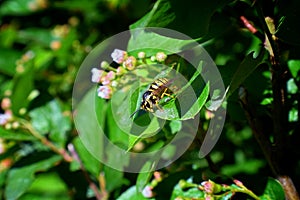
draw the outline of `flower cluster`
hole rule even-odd
[[[233,196],[237,193],[243,193],[248,195],[254,198],[255,199],[261,199],[256,195],[252,192],[252,191],[245,187],[241,181],[237,180],[233,180],[234,184],[229,185],[225,184],[219,184],[212,181],[213,180],[204,181],[199,184],[193,183],[188,180],[188,181],[184,180],[180,180],[179,183],[179,187],[183,190],[187,190],[192,188],[196,188],[201,191],[203,192],[204,198],[206,200],[223,199],[227,199]],[[181,196],[174,198],[180,200],[187,199]]]
[[[109,99],[111,98],[119,83],[119,79],[125,74],[136,69],[137,66],[143,64],[147,64],[145,52],[138,52],[138,58],[131,56],[125,51],[119,49],[115,49],[112,53],[111,56],[114,62],[120,65],[116,68],[111,67],[109,63],[103,60],[100,65],[101,69],[96,68],[92,68],[91,73],[92,73],[91,82],[99,84],[97,91],[99,97],[105,99]],[[162,52],[158,52],[153,58],[151,56],[151,61],[163,62],[167,58],[166,54]]]

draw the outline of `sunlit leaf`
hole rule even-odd
[[[136,22],[134,24],[130,25],[130,29],[140,28],[149,27],[163,27],[165,26],[174,20],[175,16],[174,13],[171,12],[170,7],[171,9],[170,2],[166,0],[158,0],[154,5],[151,11],[145,15],[140,19]]]
[[[278,181],[274,179],[269,177],[268,180],[267,184],[265,188],[264,193],[262,196],[263,199],[269,199],[284,200],[285,198],[285,194],[283,189],[281,185]]]
[[[29,134],[31,133],[25,133],[21,131],[19,131],[7,130],[1,127],[0,128],[0,138],[10,140],[18,140],[25,141],[32,140],[36,140],[36,138],[31,135]]]
[[[121,196],[120,196],[115,200],[129,200],[127,199],[134,200],[154,200],[154,198],[147,198],[142,195],[142,194],[137,192],[136,186],[131,186],[131,187],[124,192],[123,192]]]
[[[132,55],[136,55],[141,51],[145,52],[147,56],[151,56],[157,54],[155,53],[163,51],[167,54],[171,54],[178,53],[182,51],[189,45],[195,46],[196,45],[195,40],[189,39],[190,40],[187,39],[183,40],[165,36],[158,34],[154,32],[147,31],[147,32],[141,29],[136,29],[131,31],[132,35],[128,43],[127,51]]]
[[[193,118],[196,114],[198,114],[203,106],[204,106],[209,95],[209,83],[207,83],[201,94],[197,99],[197,100],[189,110],[181,119],[184,120]]]
[[[200,190],[197,188],[192,188],[184,190],[181,188],[179,184],[177,184],[174,188],[172,192],[172,195],[170,199],[174,200],[179,197],[185,198],[183,197],[190,198],[199,198],[204,197],[204,192]],[[192,183],[192,179],[191,178],[187,180],[188,183]]]
[[[52,200],[57,200],[59,195],[59,200],[70,200],[71,198],[68,191],[67,184],[55,173],[44,173],[46,174],[41,174],[37,175],[34,181],[26,193],[20,197],[20,200],[25,200],[40,199],[42,194],[43,198],[42,196],[43,199]]]
[[[298,78],[300,73],[300,60],[289,60],[288,63],[288,67],[291,73],[294,78]]]
[[[151,136],[161,129],[160,121],[157,117],[153,117],[150,123],[138,136],[130,134],[129,137],[129,142],[127,151],[131,150],[137,142],[141,140],[143,138],[149,137]]]
[[[31,117],[32,123],[35,129],[42,134],[50,133],[50,138],[54,141],[62,146],[64,146],[65,143],[67,138],[67,131],[70,130],[71,126],[70,121],[66,116],[63,116],[61,108],[58,102],[59,101],[54,100],[42,107],[37,108],[33,110],[29,113],[30,117]]]

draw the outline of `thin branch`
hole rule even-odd
[[[276,158],[278,163],[281,163],[283,161],[286,144],[286,140],[288,135],[288,129],[287,131],[288,123],[288,113],[286,108],[287,90],[287,70],[286,66],[280,63],[279,58],[279,51],[277,42],[272,35],[266,22],[264,14],[260,5],[256,4],[256,9],[261,22],[265,33],[271,49],[269,50],[270,54],[272,78],[273,107],[273,116],[274,138],[274,146],[276,149]]]
[[[96,185],[90,178],[87,171],[86,170],[75,149],[73,145],[74,144],[70,144],[69,143],[68,148],[73,158],[80,164],[80,168],[83,173],[83,174],[85,178],[89,184],[89,186],[93,191],[95,195],[97,200],[103,200],[107,199],[108,195],[106,194],[108,194],[105,189],[106,188],[101,187],[102,191],[102,193],[100,193],[97,186]]]
[[[23,126],[26,129],[36,138],[40,140],[44,145],[48,147],[54,152],[62,156],[65,161],[68,162],[72,162],[73,160],[73,159],[64,148],[60,148],[55,145],[45,137],[39,133],[39,132],[34,129],[30,123],[25,120],[21,119],[18,119],[18,120]]]
[[[252,111],[254,110],[248,101],[247,90],[246,92],[245,88],[241,87],[239,92],[239,96],[241,105],[244,110],[247,120],[248,121],[251,128],[254,136],[259,145],[262,150],[273,173],[276,177],[278,175],[279,167],[277,166],[277,162],[275,162],[272,158],[272,145],[271,143],[263,131],[260,127],[259,122],[256,117],[254,112]]]

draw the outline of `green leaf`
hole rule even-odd
[[[228,176],[232,176],[240,173],[251,174],[257,174],[261,168],[265,165],[265,162],[261,160],[255,159],[248,159],[244,161],[240,161],[240,163],[239,164],[227,165],[222,167],[222,173],[228,175]]]
[[[45,171],[52,167],[58,162],[61,160],[61,156],[56,155],[49,158],[41,160],[39,160],[34,163],[30,165],[22,166],[24,167],[13,168],[8,172],[7,183],[5,190],[5,196],[7,200],[11,200],[18,199],[21,195],[25,193],[35,179],[35,173],[39,171]]]
[[[181,119],[181,120],[185,120],[189,119],[194,118],[195,115],[199,113],[203,106],[204,106],[209,95],[209,82],[208,82],[203,90],[201,94],[197,99],[197,100],[189,110]]]
[[[29,62],[28,64],[30,65],[25,66],[25,70],[23,73],[19,73],[15,74],[15,76],[13,80],[13,86],[11,99],[12,103],[12,109],[15,115],[19,115],[19,112],[21,108],[27,108],[29,101],[28,97],[31,92],[33,91],[34,87],[34,71],[32,66]]]
[[[128,180],[124,178],[124,173],[115,169],[111,168],[107,166],[104,166],[103,169],[104,174],[106,182],[106,188],[108,192],[110,192],[121,187],[123,185],[129,185],[129,181]]]
[[[130,188],[125,191],[122,195],[117,198],[117,200],[130,200],[128,199],[133,200],[154,200],[154,198],[145,198],[142,194],[137,192],[136,186],[131,186]]]
[[[174,38],[161,35],[154,32],[142,30],[143,29],[133,29],[135,30],[131,30],[131,37],[128,43],[127,50],[130,54],[137,56],[138,52],[142,51],[146,53],[147,56],[151,56],[157,54],[155,53],[160,52],[162,51],[168,55],[171,54],[177,53],[183,51],[189,45],[195,45],[199,44],[195,42],[195,40],[188,39],[184,40]]]
[[[105,112],[106,114],[106,107],[105,100],[99,98],[95,97],[96,93],[96,88],[94,87],[89,90],[83,98],[75,108],[75,112],[74,119],[77,131],[79,132],[79,137],[81,141],[86,148],[95,158],[102,160],[105,153],[104,152],[104,142],[103,135],[104,135],[102,127],[104,121],[105,121],[106,117]],[[97,106],[95,100],[97,98]]]
[[[39,132],[42,134],[45,134],[50,133],[50,138],[57,143],[62,147],[65,145],[67,137],[67,131],[69,131],[71,127],[71,124],[70,119],[62,114],[61,106],[59,104],[57,100],[54,100],[42,107],[37,108],[31,111],[29,114],[31,118],[33,127]]]
[[[0,15],[13,15],[20,16],[29,14],[37,10],[38,9],[33,8],[33,6],[38,6],[36,2],[35,4],[36,1],[32,0],[13,0],[9,1],[5,1],[4,4],[3,2],[0,8]]]
[[[130,25],[130,29],[140,28],[149,27],[164,27],[174,20],[175,18],[174,12],[173,14],[170,9],[171,8],[170,3],[168,0],[158,0],[154,5],[151,11],[148,13],[143,17],[136,22],[134,24]]]
[[[18,131],[11,130],[7,130],[1,127],[0,128],[0,138],[6,139],[9,140],[13,140],[28,141],[35,140],[37,139],[28,133],[25,133],[18,130]]]
[[[34,181],[26,193],[19,198],[19,200],[24,200],[41,199],[41,198],[45,200],[71,200],[71,198],[66,183],[64,183],[62,179],[55,173],[45,173],[37,175]]]
[[[160,118],[154,117],[153,117],[149,125],[144,129],[142,133],[141,132],[138,136],[130,134],[129,135],[129,142],[127,151],[129,151],[133,148],[135,144],[143,138],[152,136],[154,134],[161,129],[161,120],[158,119]]]
[[[76,137],[73,141],[73,142],[75,149],[78,154],[80,159],[84,166],[87,171],[95,177],[99,177],[100,169],[101,165],[100,161],[95,158],[86,148],[83,144],[79,137]]]
[[[19,51],[12,49],[6,49],[0,48],[0,53],[1,57],[0,58],[0,72],[1,72],[8,75],[13,76],[15,73],[16,61],[21,57],[22,53]]]
[[[28,42],[33,42],[38,44],[41,46],[45,47],[49,47],[52,40],[53,41],[55,39],[51,32],[52,31],[46,30],[48,29],[34,28],[30,28],[23,30],[19,31],[18,38],[17,38],[19,42],[23,43],[28,44]]]
[[[249,75],[251,75],[254,70],[262,63],[264,58],[265,52],[264,50],[261,50],[259,54],[256,58],[253,58],[253,56],[254,52],[250,53],[239,65],[237,70],[233,76],[231,82],[228,87],[227,90],[227,98],[232,95],[235,90],[244,82]]]
[[[181,130],[182,126],[182,121],[178,120],[172,120],[170,123],[170,125],[171,133],[174,134]]]
[[[285,194],[283,189],[281,185],[277,180],[270,177],[269,176],[267,184],[265,188],[264,193],[262,196],[262,198],[266,199],[270,199],[283,200],[285,199]]]
[[[300,60],[289,60],[288,63],[288,67],[293,77],[295,78],[299,77],[300,71]]]
[[[197,188],[190,188],[186,190],[183,190],[178,183],[174,188],[172,192],[171,200],[174,200],[179,197],[194,198],[199,198],[199,199],[204,197],[204,192],[200,190]],[[186,181],[189,183],[193,183],[192,180],[192,178],[190,178]]]
[[[115,144],[119,146],[122,148],[126,149],[128,146],[129,137],[128,134],[120,129],[117,124],[112,112],[111,105],[110,103],[107,110],[107,121],[108,135],[110,141]]]
[[[12,48],[12,46],[15,41],[17,34],[17,27],[14,25],[6,25],[4,28],[3,26],[0,32],[0,43],[2,47],[8,48]],[[3,55],[2,52],[1,55]]]
[[[138,175],[136,184],[137,190],[138,192],[142,192],[145,187],[149,182],[153,174],[153,162],[149,161],[147,161],[144,165],[141,171],[148,171],[144,173],[139,173],[139,175]]]
[[[45,65],[51,61],[53,59],[54,55],[52,51],[45,50],[41,48],[36,48],[38,49],[31,49],[33,50],[35,54],[34,63],[35,69],[41,69],[45,68]]]

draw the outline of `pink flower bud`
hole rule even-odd
[[[10,108],[11,106],[11,102],[10,98],[5,97],[5,98],[2,99],[1,104],[1,108],[4,110],[6,110]]]
[[[100,82],[104,85],[109,85],[110,84],[113,79],[114,81],[116,74],[115,76],[115,72],[111,71],[109,71],[106,75],[101,78]]]
[[[163,52],[158,52],[156,55],[156,59],[158,62],[162,62],[166,60],[165,59],[167,58],[167,55]]]
[[[205,192],[209,194],[213,194],[214,190],[214,187],[215,183],[209,180],[210,181],[205,181],[200,184],[202,185]]]
[[[109,71],[106,76],[111,80],[115,79],[116,74],[115,73],[114,71]]]
[[[244,187],[244,186],[242,182],[236,179],[233,180],[233,181],[236,185],[240,187]]]
[[[155,180],[156,180],[160,182],[161,180],[162,182],[163,174],[160,172],[156,171],[153,173]]]
[[[125,68],[129,70],[133,70],[135,68],[136,64],[137,61],[135,57],[131,56],[127,58],[123,64]]]
[[[214,197],[210,196],[206,196],[205,199],[206,200],[214,200]]]

